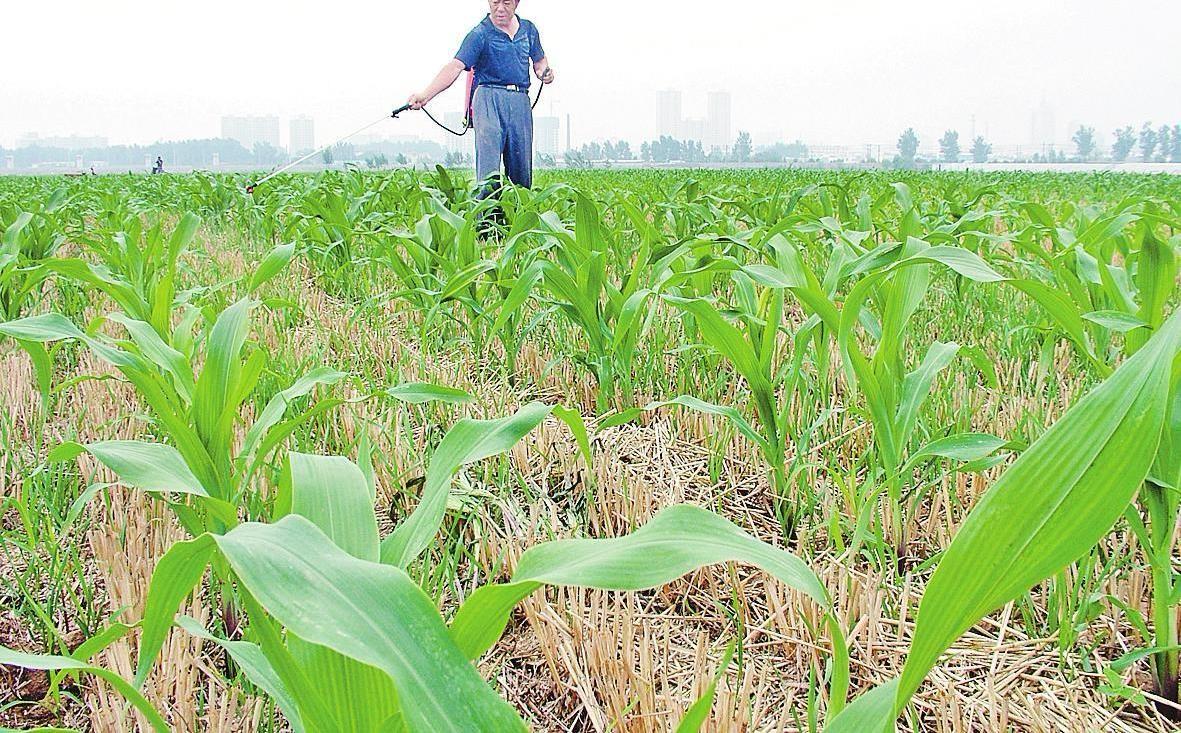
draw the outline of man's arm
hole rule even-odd
[[[425,89],[420,92],[411,94],[406,102],[415,110],[420,109],[428,103],[436,96],[450,87],[465,69],[465,65],[457,59],[451,59],[440,71]]]
[[[549,65],[547,57],[543,57],[533,63],[534,71],[537,77],[545,84],[549,84],[553,82],[555,78],[554,71]]]

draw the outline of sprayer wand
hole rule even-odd
[[[380,118],[307,154],[300,158],[280,168],[269,173],[262,178],[246,187],[246,194],[252,194],[257,187],[317,155],[373,127],[390,118],[397,119],[398,115],[412,108],[408,105],[403,105],[388,115],[384,115]]]

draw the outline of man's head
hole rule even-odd
[[[488,0],[489,10],[493,21],[499,24],[506,24],[510,22],[516,11],[519,4],[519,0]]]

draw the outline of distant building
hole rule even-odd
[[[703,144],[707,151],[714,150],[723,151],[729,149],[733,140],[731,122],[732,99],[729,92],[715,91],[707,94],[707,108],[706,129]]]
[[[70,150],[77,150],[103,148],[108,147],[108,138],[99,136],[76,136],[78,135],[42,137],[37,132],[29,132],[19,138],[16,145],[17,149],[30,147],[53,148],[60,148]]]
[[[657,97],[659,116],[659,125],[660,135],[678,138],[682,137],[682,93],[678,90],[665,90],[658,92]]]
[[[682,119],[679,126],[681,132],[680,139],[686,141],[694,141],[703,143],[703,148],[707,127],[707,121],[700,119]]]
[[[683,114],[683,96],[679,90],[666,90],[658,93],[659,125],[660,135],[672,137],[679,140],[700,142],[706,151],[728,149],[732,143],[732,133],[731,96],[729,92],[717,91],[708,93],[706,99],[706,116],[702,118],[686,118]]]
[[[289,154],[294,155],[304,154],[315,150],[314,119],[307,116],[298,116],[291,119],[289,123]]]
[[[248,150],[253,150],[256,144],[262,143],[270,145],[277,149],[280,147],[280,125],[278,116],[226,116],[221,119],[221,137],[237,141]]]
[[[1053,107],[1043,98],[1042,103],[1031,113],[1030,138],[1030,144],[1035,150],[1048,149],[1056,143],[1056,122]]]
[[[556,158],[559,154],[560,140],[560,119],[555,116],[541,116],[534,119],[534,144],[536,152],[545,155]]]

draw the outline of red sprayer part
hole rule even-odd
[[[466,126],[470,128],[473,123],[474,74],[474,68],[470,68],[468,72],[466,90],[465,119]]]

